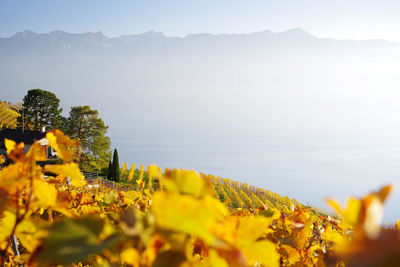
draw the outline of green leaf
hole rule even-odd
[[[269,218],[267,217],[272,217],[274,214],[274,210],[270,209],[266,209],[268,210],[264,210],[258,214],[262,216]]]
[[[176,251],[166,251],[159,254],[158,254],[152,266],[155,267],[177,267],[181,265],[186,259],[185,255],[183,253]]]
[[[98,217],[91,216],[78,219],[65,218],[53,225],[49,230],[49,235],[42,241],[42,245],[35,251],[30,260],[30,262],[38,262],[40,266],[46,266],[56,264],[69,264],[84,259],[90,255],[99,253],[105,248],[111,246],[117,241],[118,237],[117,235],[113,235],[104,240],[100,240],[98,236],[102,230],[104,225],[104,221]]]
[[[118,195],[113,191],[110,192],[104,195],[103,200],[106,205],[110,205],[118,201]]]

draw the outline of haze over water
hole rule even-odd
[[[348,195],[361,196],[388,183],[394,183],[398,186],[400,170],[400,142],[398,133],[393,135],[362,133],[353,134],[345,133],[288,133],[284,135],[272,135],[265,131],[251,131],[241,128],[240,126],[229,128],[214,124],[180,125],[167,125],[160,123],[143,123],[114,131],[114,145],[118,147],[122,158],[129,158],[131,162],[147,164],[156,163],[162,167],[195,169],[202,172],[236,180],[268,189],[275,192],[295,198],[301,202],[329,210],[323,201],[327,197],[336,197],[342,202]],[[396,189],[386,205],[385,220],[392,223],[397,219],[400,212],[400,192]]]
[[[72,34],[60,31],[43,34],[27,31],[0,40],[0,86],[3,100],[19,102],[30,88],[40,88],[54,92],[60,100],[66,114],[71,106],[89,105],[98,110],[109,128],[112,146],[118,148],[121,163],[151,164],[155,163],[163,167],[192,169],[258,186],[322,208],[326,207],[323,201],[325,197],[335,197],[343,201],[346,195],[361,196],[387,183],[398,183],[400,175],[400,81],[397,76],[400,65],[400,44],[380,40],[348,41],[318,38],[298,28],[279,33],[265,31],[248,34],[213,35],[209,34],[190,35],[183,38],[171,37],[155,32],[111,38],[99,33]],[[400,215],[400,192],[395,192],[388,202],[385,219],[393,223]]]

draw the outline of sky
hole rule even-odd
[[[169,36],[183,36],[193,33],[246,33],[267,30],[278,32],[299,27],[318,37],[325,38],[361,40],[366,39],[383,39],[400,42],[400,1],[394,0],[382,0],[378,1],[364,0],[274,0],[209,0],[195,1],[173,0],[169,1],[163,0],[88,0],[82,1],[60,0],[0,0],[0,37],[9,37],[18,32],[28,29],[38,32],[48,32],[56,29],[74,33],[102,31],[105,35],[113,37],[125,34],[132,34],[145,32],[151,30],[162,32]]]

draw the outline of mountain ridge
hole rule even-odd
[[[4,41],[9,40],[30,40],[40,38],[49,38],[55,41],[64,38],[72,37],[79,38],[91,38],[92,40],[113,42],[120,40],[138,39],[142,38],[149,39],[151,38],[156,39],[183,40],[196,39],[200,37],[217,39],[222,37],[229,38],[252,37],[258,37],[281,38],[289,40],[325,40],[330,41],[365,42],[382,42],[400,45],[400,43],[383,39],[372,39],[358,40],[346,39],[324,38],[317,37],[313,35],[301,28],[293,28],[280,32],[274,32],[270,30],[257,31],[249,33],[222,33],[218,34],[208,33],[193,33],[182,36],[168,36],[161,32],[150,30],[146,32],[131,34],[125,34],[114,37],[109,37],[103,34],[102,31],[92,32],[74,33],[56,29],[46,33],[39,33],[29,29],[15,33],[14,35],[7,37],[0,37],[0,40]]]

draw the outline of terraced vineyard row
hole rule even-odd
[[[17,107],[14,106],[6,102],[2,101],[0,101],[0,129],[4,127],[11,128],[15,128],[17,125],[17,119],[20,115],[18,111]]]
[[[207,183],[212,184],[213,196],[223,202],[227,207],[235,209],[239,208],[244,209],[256,209],[263,206],[267,208],[272,207],[277,209],[282,212],[291,212],[296,205],[303,205],[295,199],[292,199],[287,196],[282,196],[277,193],[272,192],[268,190],[243,183],[226,178],[216,177],[209,174],[199,173],[200,177],[204,179]],[[121,184],[128,188],[137,188],[137,179],[143,180],[143,187],[153,190],[157,190],[160,189],[158,182],[154,181],[150,184],[148,178],[148,174],[144,172],[144,168],[142,165],[140,170],[133,169],[129,170],[126,169],[127,164],[125,162],[122,174],[122,182]],[[327,215],[327,212],[324,211],[315,207],[308,207],[316,213],[323,215]],[[127,175],[129,172],[133,176],[129,180]],[[133,163],[133,168],[136,166]]]

